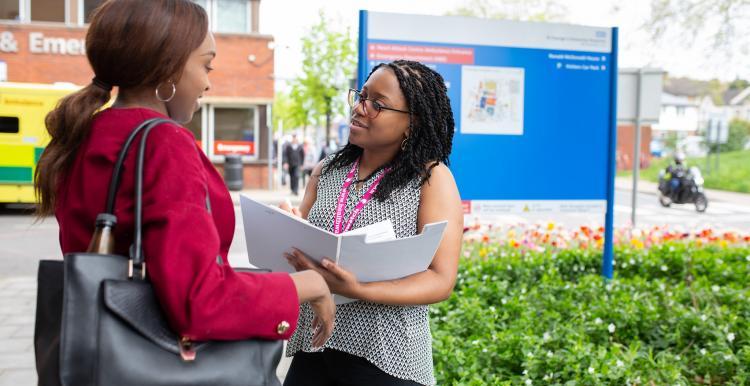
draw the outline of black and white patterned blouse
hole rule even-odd
[[[427,306],[396,306],[357,301],[337,306],[333,334],[324,347],[334,349],[365,358],[385,372],[398,378],[410,380],[426,385],[434,385],[431,337]],[[413,236],[417,233],[417,216],[420,200],[419,178],[415,178],[403,189],[393,191],[389,199],[382,202],[374,198],[367,204],[354,222],[352,230],[388,219],[392,221],[397,238]],[[320,177],[317,190],[317,198],[308,215],[308,221],[320,228],[332,231],[337,200],[344,180],[351,167],[349,166],[333,170]],[[292,356],[299,351],[311,352],[313,312],[308,304],[302,304],[300,311],[298,328],[287,346],[286,356]],[[344,219],[348,217],[362,195],[382,171],[370,177],[361,189],[351,188],[347,202]],[[330,156],[324,162],[324,166],[331,160]]]

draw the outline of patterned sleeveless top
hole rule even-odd
[[[324,347],[346,352],[366,359],[385,372],[398,378],[409,380],[425,385],[434,385],[431,334],[428,315],[428,306],[396,306],[357,301],[337,306],[333,334]],[[421,189],[418,177],[399,190],[394,190],[389,198],[382,202],[374,198],[367,204],[354,222],[352,230],[388,219],[392,221],[397,239],[417,235],[417,217]],[[317,198],[308,215],[308,221],[320,228],[332,231],[337,200],[344,180],[352,166],[332,170],[320,177],[317,190]],[[297,328],[288,345],[286,355],[293,356],[297,351],[313,352],[311,345],[313,312],[308,304],[302,304]],[[361,189],[351,188],[347,202],[345,216],[347,218],[362,195],[382,172],[381,170],[366,181]],[[324,166],[331,161],[332,155],[324,160]]]

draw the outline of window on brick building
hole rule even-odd
[[[12,0],[10,1],[0,1],[0,19],[7,20],[21,20],[21,0]]]
[[[203,7],[207,13],[209,18],[209,22],[212,31],[222,33],[238,33],[242,34],[250,32],[251,16],[251,8],[249,0],[192,0]]]
[[[255,159],[258,155],[258,147],[257,138],[259,134],[260,124],[258,112],[258,106],[250,105],[216,105],[209,103],[203,105],[194,115],[192,120],[184,126],[192,132],[200,148],[216,162],[222,162],[224,154],[241,154],[245,160]]]
[[[82,0],[82,7],[80,7],[84,22],[89,23],[94,10],[106,0]]]
[[[63,23],[66,22],[66,11],[65,0],[30,0],[30,17],[31,21],[50,22],[59,22]]]
[[[256,138],[258,126],[256,107],[225,107],[214,107],[213,112],[213,120],[212,124],[214,135],[213,155],[223,155],[232,153],[241,154],[247,156],[256,156]]]
[[[66,22],[66,0],[0,0],[0,19],[5,20],[12,20],[26,22],[32,21],[37,22],[58,22],[62,23]]]
[[[206,106],[202,106],[194,115],[192,120],[184,126],[192,132],[194,136],[196,141],[205,152],[205,146],[206,142],[204,139],[204,128],[207,126],[204,111],[208,109]]]

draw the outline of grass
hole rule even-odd
[[[715,155],[711,155],[711,167],[710,171],[706,169],[706,157],[687,159],[688,166],[696,166],[700,168],[704,178],[706,188],[745,193],[750,193],[750,150],[744,150],[733,152],[721,153],[719,157],[719,167],[718,172],[715,168]],[[660,170],[664,170],[672,160],[670,157],[663,159],[654,159],[650,167],[640,171],[640,178],[648,181],[657,182]],[[618,172],[618,176],[631,176],[633,171]]]

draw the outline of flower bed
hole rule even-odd
[[[474,234],[469,233],[454,293],[450,299],[431,308],[434,353],[438,385],[486,385],[508,384],[571,385],[626,385],[749,384],[750,380],[750,249],[746,236],[703,231],[690,233],[672,232],[663,229],[619,232],[615,256],[615,279],[607,283],[600,275],[601,255],[597,248],[603,230],[582,228],[569,232],[550,225],[493,229],[476,229]]]

